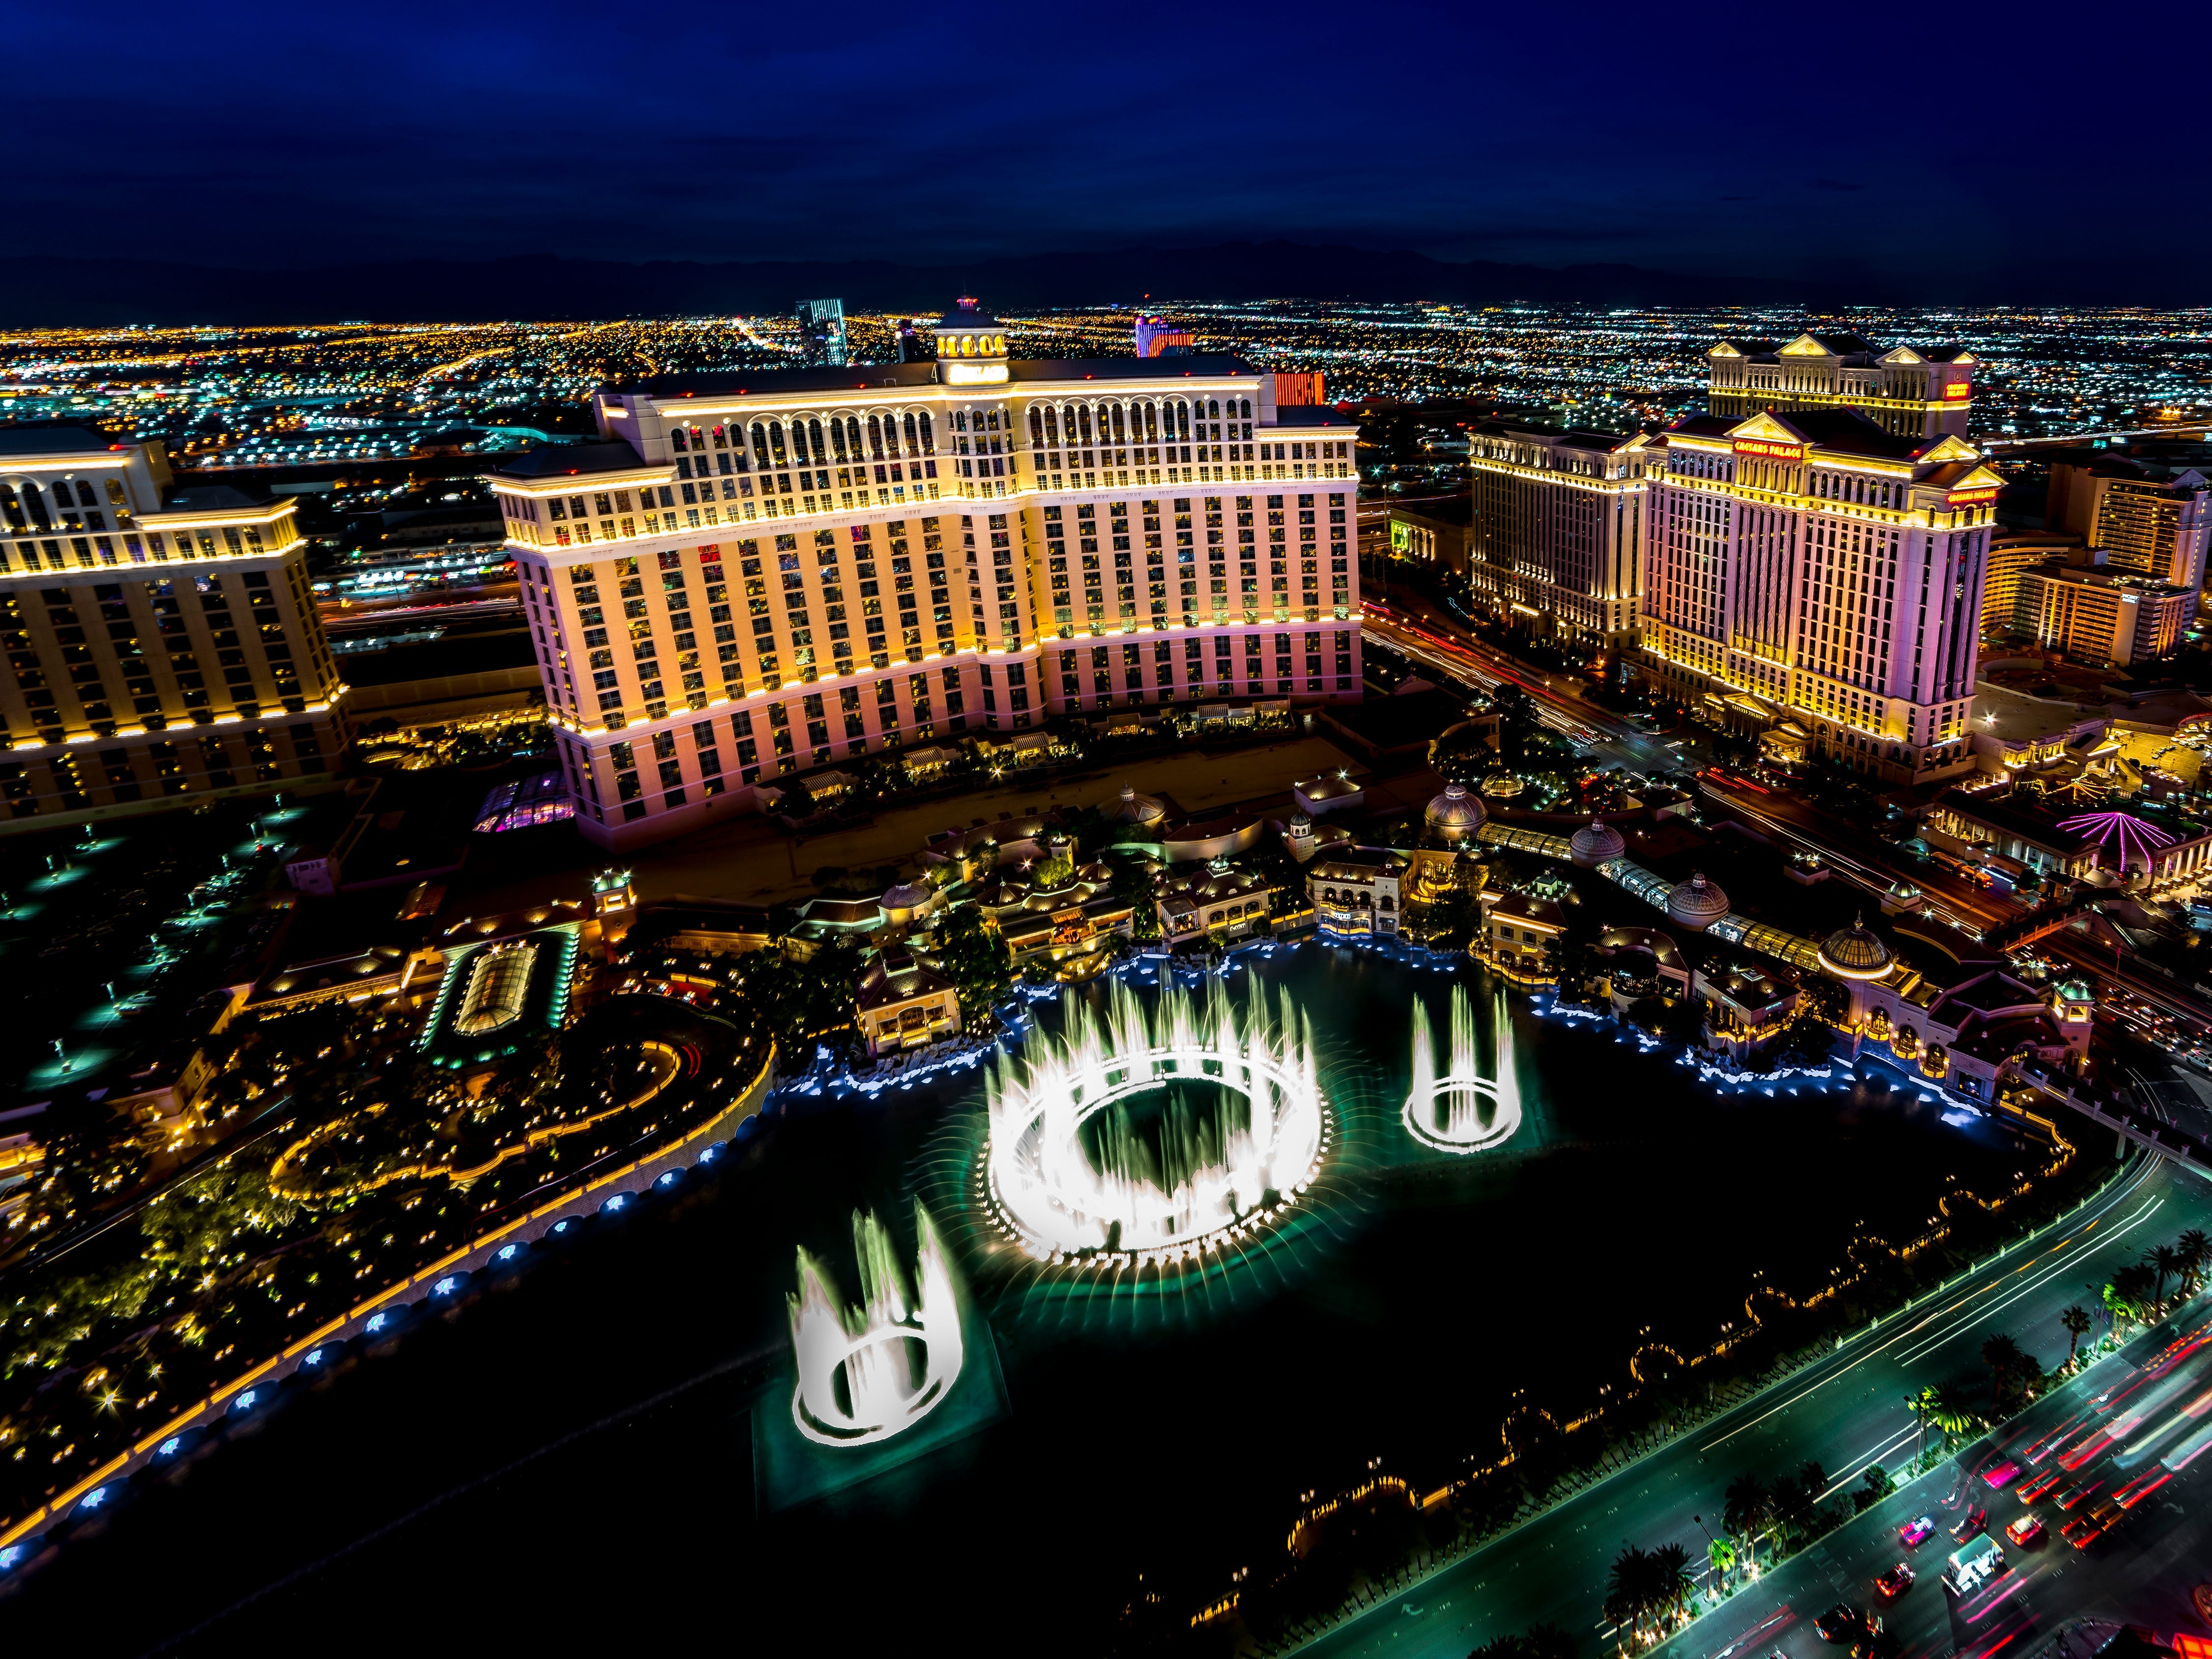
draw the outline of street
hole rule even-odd
[[[1837,1353],[1306,1645],[1305,1651],[1334,1659],[1359,1656],[1462,1656],[1488,1640],[1548,1621],[1597,1650],[1609,1625],[1600,1616],[1608,1566],[1623,1546],[1680,1543],[1702,1562],[1706,1540],[1693,1516],[1715,1523],[1728,1482],[1747,1472],[1767,1480],[1817,1460],[1838,1491],[1856,1485],[1869,1465],[1905,1463],[1920,1432],[1905,1398],[1930,1383],[1954,1380],[1979,1396],[1990,1384],[1978,1351],[1988,1336],[2003,1332],[2048,1365],[2064,1357],[2067,1339],[2057,1317],[2069,1305],[2096,1306],[2096,1289],[2149,1246],[2212,1223],[2212,1187],[2162,1161],[2139,1165],[2087,1205],[1923,1303],[1846,1340]],[[1736,1619],[1729,1634],[1680,1655],[1717,1653],[1749,1626]],[[1815,1607],[1801,1597],[1794,1606],[1808,1617],[1836,1599],[1832,1586]]]
[[[1839,1601],[1881,1615],[1898,1659],[1959,1654],[1984,1659],[2005,1648],[2023,1654],[2068,1620],[2091,1616],[2166,1630],[2197,1628],[2189,1591],[2211,1577],[2201,1473],[2212,1430],[2199,1420],[2212,1406],[2212,1329],[2200,1304],[2173,1324],[2144,1333],[2119,1354],[2106,1357],[1990,1436],[1855,1518],[1653,1652],[1662,1659],[1714,1659],[1746,1653],[1817,1659],[1835,1650],[1813,1629],[1813,1618]],[[1944,1564],[1957,1545],[1951,1531],[1978,1507],[2006,1558],[2003,1571],[1960,1595],[1942,1582]],[[2112,1526],[2077,1548],[2061,1529],[2106,1503]],[[1871,1581],[1902,1559],[1912,1564],[1917,1581],[1893,1599],[1881,1597]],[[1923,1514],[1937,1523],[1933,1534],[1914,1547],[1901,1543],[1898,1528]],[[2033,1516],[2042,1531],[2023,1546],[2003,1530]],[[1979,1476],[2010,1461],[2021,1471],[1995,1489]]]

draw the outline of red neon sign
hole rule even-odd
[[[2000,493],[1998,487],[1986,487],[1950,492],[1946,498],[1953,507],[1994,502]]]
[[[1734,442],[1734,449],[1738,454],[1802,461],[1806,454],[1804,446],[1759,440],[1738,439]]]
[[[1966,399],[1970,393],[1970,385],[1966,382],[1952,382],[1945,385],[1943,388],[1943,396],[1947,399]]]

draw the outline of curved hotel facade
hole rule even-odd
[[[659,378],[597,394],[601,442],[534,451],[494,473],[580,827],[603,845],[630,845],[708,822],[728,792],[866,753],[1041,726],[1048,714],[1237,698],[1313,703],[1360,695],[1353,422],[1328,406],[1277,406],[1274,377],[1228,356],[1011,361],[999,321],[965,308],[941,325],[934,362]]]

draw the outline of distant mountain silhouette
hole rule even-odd
[[[859,311],[938,310],[964,292],[1005,308],[1065,305],[1251,300],[1266,297],[1496,304],[1507,302],[1674,305],[1866,302],[1881,296],[1826,294],[1807,282],[1662,272],[1619,264],[1553,268],[1483,261],[1453,263],[1406,251],[1383,253],[1278,241],[1190,248],[1133,248],[1103,253],[1060,253],[935,266],[865,262],[627,263],[522,257],[475,262],[411,260],[279,271],[243,271],[149,261],[29,256],[0,259],[0,326],[14,328],[128,324],[308,324],[338,320],[435,321],[786,312],[797,298],[835,295]]]

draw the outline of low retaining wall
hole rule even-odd
[[[720,1114],[659,1150],[593,1178],[575,1190],[514,1218],[374,1296],[213,1392],[38,1510],[0,1530],[0,1551],[7,1551],[83,1508],[98,1507],[102,1489],[175,1452],[179,1438],[233,1414],[253,1410],[258,1396],[302,1368],[325,1346],[379,1333],[397,1310],[453,1292],[468,1275],[513,1256],[568,1222],[623,1208],[656,1186],[674,1185],[684,1171],[712,1162],[739,1125],[757,1114],[775,1080],[772,1056],[751,1084]]]

